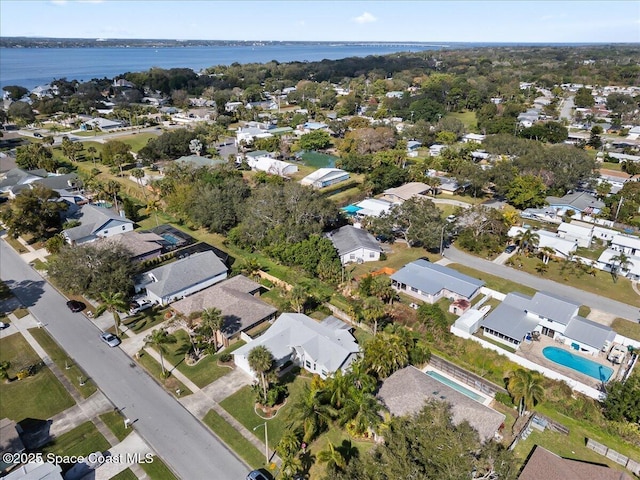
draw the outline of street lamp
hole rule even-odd
[[[267,422],[265,421],[264,423],[257,426],[253,428],[254,433],[259,427],[264,426],[265,432],[265,453],[266,463],[268,466],[269,462],[269,456],[268,437],[268,433]]]

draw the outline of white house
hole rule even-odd
[[[558,236],[567,240],[577,242],[578,246],[588,248],[591,244],[593,236],[593,227],[589,227],[578,225],[571,223],[562,222],[558,228]]]
[[[111,120],[99,117],[83,122],[83,126],[85,130],[89,126],[93,128],[98,128],[103,131],[107,131],[126,126],[124,122],[117,120]]]
[[[134,227],[134,222],[123,216],[121,216],[109,209],[87,204],[82,206],[73,219],[79,221],[80,225],[61,231],[68,243],[73,245],[85,243],[94,241],[100,238],[105,238],[132,231]]]
[[[611,248],[604,250],[598,259],[597,264],[598,268],[605,271],[610,272],[615,268],[618,274],[626,277],[632,280],[640,280],[640,253],[637,255],[627,255],[628,261],[627,265],[620,265],[618,260],[621,253],[622,252]]]
[[[577,250],[578,245],[577,241],[560,237],[556,234],[543,230],[536,230],[533,232],[539,236],[538,248],[541,249],[547,247],[552,248],[557,256],[568,258]],[[526,229],[522,227],[517,227],[515,226],[510,228],[507,234],[511,239],[517,237],[519,233],[524,232]]]
[[[135,287],[138,292],[146,289],[147,298],[154,303],[165,305],[171,302],[202,290],[223,280],[227,277],[227,266],[211,251],[206,251],[193,254],[185,258],[161,266],[145,273],[138,280]]]
[[[397,187],[387,189],[382,193],[385,199],[393,203],[401,203],[412,198],[417,197],[419,198],[425,196],[431,189],[430,185],[420,182],[410,182]]]
[[[326,378],[338,370],[346,371],[359,354],[360,349],[351,332],[352,328],[336,318],[331,316],[319,322],[303,314],[291,313],[283,313],[264,334],[236,350],[233,354],[236,366],[255,378],[256,376],[249,365],[248,358],[250,352],[257,346],[264,346],[270,351],[274,358],[276,367],[280,367],[288,361],[292,361],[311,373],[318,374],[321,378]]]
[[[411,140],[407,142],[407,154],[408,156],[413,158],[418,156],[418,153],[419,149],[422,145],[422,143],[418,141],[412,140]]]
[[[283,177],[288,177],[294,174],[298,171],[298,167],[293,164],[268,157],[264,156],[251,158],[246,159],[248,164],[253,170],[262,171],[271,174]]]
[[[303,178],[300,182],[303,185],[311,186],[315,188],[323,188],[347,180],[350,176],[349,172],[335,168],[320,168]]]
[[[610,248],[618,252],[622,252],[628,255],[640,255],[640,237],[630,235],[620,234],[616,234],[611,241]]]
[[[375,237],[365,230],[357,228],[351,225],[347,225],[329,233],[328,237],[331,241],[336,249],[343,265],[350,263],[360,263],[379,260],[382,249]]]
[[[436,144],[435,144],[429,147],[429,151],[430,155],[431,156],[435,157],[440,155],[442,151],[448,147],[446,145]]]
[[[356,212],[356,216],[361,218],[373,216],[378,217],[384,213],[387,213],[391,208],[393,206],[390,202],[383,200],[371,198],[367,198],[354,205],[360,209]]]
[[[486,135],[477,134],[473,133],[470,133],[465,135],[461,138],[463,143],[468,143],[473,142],[482,144],[481,143],[486,139]]]

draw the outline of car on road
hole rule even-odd
[[[456,220],[456,215],[452,215],[454,214],[447,216],[446,221],[450,223]]]
[[[38,138],[42,138],[42,134],[39,133],[39,132],[35,132],[37,133],[34,133],[34,137]]]
[[[83,311],[86,307],[87,306],[83,303],[79,301],[75,300],[70,300],[66,302],[67,307],[73,312],[75,313]]]
[[[111,347],[115,347],[119,345],[121,341],[118,337],[111,333],[107,332],[103,332],[100,337],[101,337],[101,340]]]
[[[0,323],[0,330],[2,330],[7,328],[11,325],[9,323],[1,322]]]
[[[512,253],[516,250],[517,246],[518,245],[510,245],[505,248],[505,253]]]
[[[259,470],[253,470],[247,475],[246,480],[269,480],[267,476]]]

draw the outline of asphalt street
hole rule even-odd
[[[445,257],[453,262],[459,263],[483,272],[504,278],[540,291],[544,291],[567,298],[594,309],[600,310],[629,320],[636,321],[640,318],[640,295],[635,305],[629,305],[566,285],[542,278],[505,266],[494,263],[462,252],[451,245],[445,249]]]
[[[207,478],[219,480],[236,480],[246,478],[249,468],[241,461],[204,426],[122,351],[118,348],[110,348],[99,340],[99,329],[80,313],[71,313],[66,306],[66,299],[25,263],[4,241],[0,241],[0,276],[20,300],[45,327],[52,336],[84,370],[90,378],[104,393],[133,423],[135,429],[180,478],[189,480]]]

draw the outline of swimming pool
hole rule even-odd
[[[427,375],[444,384],[463,394],[468,397],[481,403],[484,403],[485,397],[474,392],[457,383],[442,375],[434,371],[430,370],[426,372]]]
[[[173,245],[178,245],[185,242],[173,235],[168,233],[163,233],[161,236],[169,243]]]
[[[609,367],[579,356],[573,354],[563,349],[555,347],[545,347],[542,352],[545,357],[553,362],[577,371],[603,382],[607,382],[613,373],[613,369]]]
[[[352,204],[342,208],[341,210],[348,214],[352,215],[363,209],[360,207]]]

